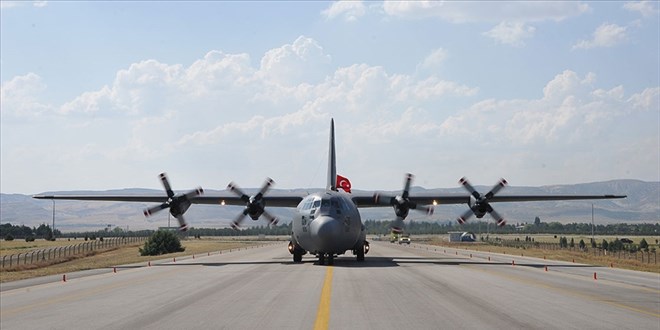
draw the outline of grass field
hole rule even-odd
[[[602,266],[628,269],[649,272],[660,273],[660,264],[653,263],[653,260],[649,263],[638,260],[619,258],[612,256],[596,256],[592,254],[579,251],[572,251],[564,249],[560,250],[549,250],[538,248],[525,248],[505,247],[492,245],[480,242],[468,243],[449,243],[446,238],[446,234],[441,236],[427,239],[429,244],[457,248],[463,248],[471,250],[482,251],[519,256],[523,256],[541,258],[546,258],[549,260],[555,260]],[[498,235],[499,238],[510,240],[518,237],[524,242],[525,235],[520,236],[516,235]],[[537,239],[538,236],[531,235],[538,242],[545,242],[554,243],[558,242],[558,238],[554,240],[554,235],[550,235],[553,239],[545,241],[541,238]],[[580,239],[584,239],[588,245],[590,241],[583,237],[566,235],[568,241],[573,236],[576,246]],[[611,237],[595,236],[596,242],[601,242],[605,237],[608,241],[616,239],[614,236]],[[642,237],[628,237],[638,244]],[[649,236],[646,240],[650,243]],[[653,241],[655,244],[655,237]]]
[[[78,256],[53,264],[30,265],[16,269],[8,270],[0,270],[0,282],[6,282],[42,276],[62,274],[83,270],[112,267],[121,265],[153,261],[162,259],[203,254],[220,251],[264,244],[269,242],[260,241],[255,238],[209,238],[182,240],[182,244],[185,248],[184,252],[170,254],[158,256],[140,256],[138,248],[142,247],[142,242],[102,251],[94,252],[86,256]],[[16,251],[27,252],[31,250],[51,247],[60,245],[48,244],[60,242],[42,242],[9,241],[7,247],[7,251],[14,251],[8,254],[20,253]],[[71,242],[63,241],[63,245],[71,245]],[[72,244],[82,243],[84,240],[77,241]],[[5,250],[4,241],[1,248]]]
[[[84,243],[86,242],[83,238],[78,238],[77,240],[71,239],[59,239],[55,241],[47,241],[43,239],[38,239],[32,242],[27,242],[22,239],[17,239],[10,241],[6,241],[4,240],[0,241],[0,256],[29,252],[35,250],[48,248],[53,247],[57,247],[73,245]]]

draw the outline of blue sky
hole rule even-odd
[[[231,179],[246,187],[259,186],[266,176],[274,178],[278,188],[324,187],[329,120],[336,119],[339,172],[350,178],[357,189],[399,189],[406,171],[417,175],[416,183],[429,188],[454,186],[463,175],[488,186],[504,176],[513,186],[589,182],[624,178],[660,181],[660,28],[658,2],[174,2],[2,2],[0,39],[1,111],[1,192],[6,193],[36,193],[49,190],[106,189],[129,187],[159,187],[157,174],[167,170],[176,189],[195,187],[223,189]]]

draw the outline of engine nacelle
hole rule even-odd
[[[180,215],[182,215],[188,210],[191,205],[191,202],[184,196],[183,196],[179,198],[176,202],[170,203],[170,212],[172,216],[176,217]]]

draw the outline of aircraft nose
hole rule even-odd
[[[320,246],[322,250],[333,250],[332,246],[336,244],[336,241],[341,234],[341,226],[339,222],[335,219],[330,217],[321,217],[314,220],[310,225],[310,231],[313,236],[317,237],[320,241]]]

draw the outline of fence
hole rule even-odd
[[[639,250],[632,252],[624,250],[616,251],[608,251],[601,248],[591,248],[589,243],[586,247],[581,249],[576,245],[573,247],[564,247],[563,249],[559,243],[546,243],[525,241],[507,240],[498,240],[486,242],[492,245],[529,249],[532,248],[548,250],[560,250],[577,251],[585,253],[591,253],[595,256],[607,256],[615,258],[640,261],[643,263],[652,263],[657,264],[657,251],[653,250],[648,252]]]
[[[20,265],[28,265],[61,259],[77,255],[83,255],[92,251],[108,249],[114,247],[146,241],[147,237],[124,237],[122,238],[105,238],[102,240],[96,240],[68,246],[54,247],[15,254],[2,256],[2,261],[1,268],[8,268],[17,267]]]

